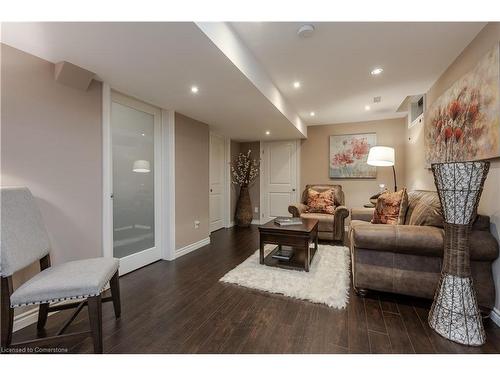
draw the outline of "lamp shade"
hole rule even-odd
[[[147,173],[150,172],[150,165],[149,161],[145,160],[136,160],[133,165],[133,172],[143,173]]]
[[[380,167],[389,166],[394,166],[395,162],[395,152],[394,148],[390,147],[382,146],[375,146],[371,148],[368,155],[367,164],[374,166],[382,166]]]

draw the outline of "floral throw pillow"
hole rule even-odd
[[[333,214],[335,210],[335,203],[334,190],[330,189],[320,192],[310,188],[308,190],[307,200],[308,212],[315,213],[322,213]]]
[[[408,207],[408,197],[406,189],[405,187],[404,189],[394,193],[386,192],[380,195],[377,200],[371,223],[376,224],[390,224],[397,225],[404,224],[405,215]]]

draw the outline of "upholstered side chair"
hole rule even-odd
[[[329,240],[340,243],[344,243],[345,231],[345,220],[349,215],[349,210],[344,206],[345,202],[345,197],[341,185],[331,184],[307,184],[303,192],[301,200],[300,202],[289,206],[288,211],[291,213],[293,217],[297,217],[317,219],[319,221],[318,228],[318,237],[323,240]],[[333,214],[321,213],[312,213],[308,212],[307,200],[309,187],[322,193],[326,190],[333,189],[335,196],[335,210]]]
[[[50,260],[50,243],[41,216],[31,192],[26,187],[2,187],[0,191],[1,197],[1,269],[1,348],[41,346],[72,337],[91,335],[95,353],[103,353],[102,328],[102,302],[112,301],[116,318],[120,317],[120,299],[118,274],[119,260],[112,258],[97,258],[74,261],[52,266]],[[12,343],[14,309],[26,305],[39,305],[36,339],[22,342]],[[67,319],[55,336],[46,337],[44,329],[49,312],[63,310],[76,308],[72,316]],[[14,290],[13,289],[12,274],[39,260],[41,272]],[[90,323],[90,330],[76,333],[64,333],[74,319],[85,306],[87,306]],[[105,297],[103,293],[108,281],[110,284],[111,296]],[[75,300],[70,302],[51,304],[68,300]]]

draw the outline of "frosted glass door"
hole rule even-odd
[[[112,166],[113,170],[112,188],[113,192],[113,256],[121,259],[121,267],[127,272],[159,259],[159,253],[155,234],[157,213],[155,207],[155,183],[156,177],[155,164],[155,136],[157,132],[157,124],[159,120],[153,111],[146,111],[133,107],[130,103],[116,100],[114,95],[111,105]]]

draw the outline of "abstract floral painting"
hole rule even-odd
[[[500,156],[500,98],[499,91],[500,79],[499,46],[497,43],[477,64],[474,68],[457,81],[441,96],[434,102],[427,112],[425,123],[425,145],[427,166],[434,162],[455,161],[468,161],[488,159]]]
[[[366,134],[360,134],[338,135],[330,136],[330,150],[329,173],[329,178],[376,178],[376,167],[367,164],[368,153],[371,147],[376,145],[376,133],[368,133]]]

